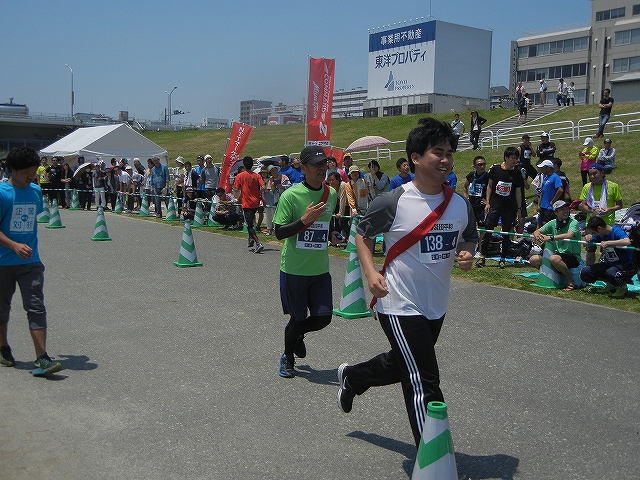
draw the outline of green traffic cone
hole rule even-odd
[[[109,237],[103,207],[99,205],[98,210],[94,232],[94,236],[92,238],[93,241],[109,241],[113,240]]]
[[[427,416],[423,428],[422,436],[419,446],[412,476],[412,480],[458,480],[454,448],[447,413],[447,405],[442,402],[429,402],[427,406]]]
[[[123,209],[122,194],[118,192],[116,199],[116,204],[113,213],[117,213],[120,214],[123,212],[124,208]]]
[[[43,206],[42,204],[43,208],[42,212],[37,215],[37,222],[40,223],[49,223],[50,213],[50,208],[46,196],[43,195],[42,200]]]
[[[147,195],[143,193],[142,202],[138,215],[138,216],[142,217],[146,217],[150,216],[149,211],[149,200]]]
[[[80,210],[80,207],[78,193],[77,189],[74,188],[72,194],[72,198],[71,205],[69,209],[70,210]]]
[[[196,203],[196,206],[194,218],[194,222],[193,226],[194,228],[201,227],[205,226],[203,208],[202,202],[199,199]]]
[[[61,219],[56,199],[54,198],[52,202],[51,212],[48,225],[44,228],[67,228],[62,225]]]
[[[366,304],[360,266],[355,244],[355,235],[356,227],[358,222],[356,218],[353,218],[348,245],[345,251],[349,251],[349,262],[347,268],[339,309],[334,309],[333,314],[347,319],[362,318],[371,316],[371,312]]]
[[[189,221],[185,221],[178,262],[174,262],[174,266],[183,267],[198,267],[204,265],[198,261],[190,223]]]
[[[169,201],[167,209],[167,213],[165,218],[164,221],[177,221],[178,219],[176,209],[175,202],[173,197],[169,197]]]
[[[555,270],[550,262],[549,257],[554,253],[545,245],[542,257],[541,264],[537,280],[537,282],[531,285],[541,288],[550,289],[556,289],[563,288],[562,285],[567,283],[563,280],[565,277]]]

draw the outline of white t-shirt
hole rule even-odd
[[[377,301],[377,310],[381,313],[393,315],[421,315],[433,321],[440,318],[447,312],[451,271],[453,267],[457,244],[462,241],[477,242],[477,233],[474,213],[468,201],[458,194],[454,194],[444,214],[428,234],[421,240],[394,259],[386,268],[385,278],[390,293]],[[387,194],[376,197],[357,227],[357,232],[368,238],[373,238],[380,233],[384,234],[387,251],[398,241],[417,226],[425,217],[444,200],[444,192],[437,195],[425,195],[416,188],[413,182],[409,182]]]

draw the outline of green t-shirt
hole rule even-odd
[[[541,232],[547,236],[563,234],[570,231],[574,232],[573,240],[581,240],[581,234],[578,221],[573,218],[569,217],[568,223],[561,229],[557,229],[557,220],[553,220],[548,222],[541,227]],[[550,243],[553,245],[552,250],[558,254],[571,254],[579,258],[581,254],[581,243],[558,240]]]
[[[621,192],[618,184],[614,182],[608,181],[607,202],[607,208],[615,206],[617,202],[622,200]],[[615,225],[615,211],[613,211],[601,216],[607,225]],[[602,191],[602,186],[598,186],[594,185],[593,192],[594,202],[599,203]],[[588,191],[591,183],[588,183],[583,186],[580,197],[581,200],[586,200]],[[591,216],[591,215],[587,213],[587,224]]]
[[[281,257],[280,270],[288,274],[304,276],[314,276],[329,272],[328,244],[329,236],[329,223],[336,204],[336,191],[330,187],[330,192],[326,204],[325,214],[306,230],[284,240]],[[324,189],[317,191],[311,190],[303,183],[297,183],[283,192],[278,202],[273,220],[273,224],[286,225],[301,219],[306,209],[312,202],[319,203]]]

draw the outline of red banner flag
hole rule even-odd
[[[253,127],[240,123],[234,121],[231,131],[226,151],[224,155],[220,176],[219,188],[224,188],[227,193],[231,192],[231,185],[229,181],[229,175],[233,166],[240,161],[240,156],[245,147],[248,140],[252,132]]]
[[[332,102],[334,82],[335,59],[328,59],[322,58],[318,59],[310,58],[310,67],[307,106],[307,138],[306,145],[330,146],[330,135],[332,108]]]

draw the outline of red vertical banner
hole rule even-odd
[[[234,121],[227,146],[223,159],[221,171],[220,175],[219,188],[224,188],[227,193],[231,192],[231,186],[229,180],[229,175],[232,167],[236,162],[240,161],[240,156],[245,147],[248,140],[251,134],[253,127],[240,123]]]
[[[332,103],[334,83],[335,59],[331,59],[319,58],[321,59],[310,58],[310,64],[307,107],[307,138],[306,145],[330,146],[330,135],[332,108]]]

